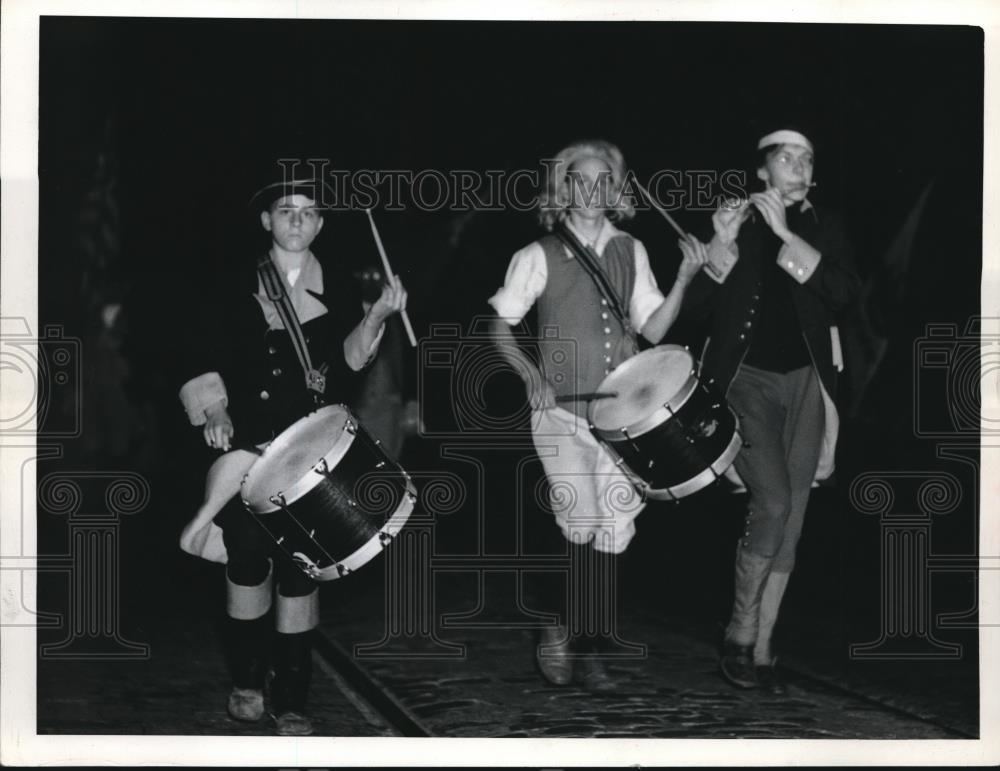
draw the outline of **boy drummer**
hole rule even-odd
[[[276,303],[270,299],[251,256],[241,274],[229,276],[212,298],[205,325],[191,343],[192,354],[179,395],[192,425],[201,426],[206,445],[222,453],[208,471],[205,502],[181,539],[186,549],[227,562],[227,639],[233,670],[233,688],[228,701],[228,714],[240,721],[259,721],[264,715],[264,689],[270,643],[274,676],[269,692],[278,735],[309,735],[313,729],[305,710],[311,665],[310,634],[318,623],[318,586],[287,558],[241,504],[237,496],[242,478],[257,456],[250,448],[262,448],[293,422],[321,404],[342,400],[353,373],[363,369],[377,353],[386,319],[406,306],[406,293],[397,276],[392,278],[361,319],[361,304],[349,294],[346,278],[332,265],[322,265],[309,248],[324,226],[320,182],[309,179],[274,183],[257,192],[251,201],[272,241],[267,257],[274,267],[301,325],[301,336],[286,328]],[[305,341],[313,371],[308,378],[295,340]],[[224,545],[212,556],[211,535],[221,526]],[[277,590],[274,619],[269,619],[273,584]]]

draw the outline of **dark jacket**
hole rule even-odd
[[[305,375],[286,331],[269,329],[256,294],[258,289],[255,261],[250,259],[240,272],[209,284],[203,300],[196,332],[191,336],[181,374],[181,383],[208,372],[219,372],[228,394],[228,411],[234,423],[234,445],[260,444],[271,439],[292,423],[318,406],[305,384]],[[313,366],[318,369],[326,367],[326,390],[320,404],[350,401],[360,377],[346,364],[342,342],[363,317],[360,292],[351,278],[328,262],[320,260],[323,271],[323,294],[312,294],[328,307],[328,313],[301,324]]]
[[[709,336],[702,356],[702,378],[714,380],[723,393],[727,391],[752,341],[762,300],[763,272],[778,256],[770,247],[774,242],[770,228],[759,214],[743,224],[737,239],[739,259],[722,285],[718,284],[702,272],[695,277],[685,296],[682,314],[692,319],[709,321]],[[840,217],[828,210],[814,207],[803,212],[794,207],[786,210],[788,228],[820,252],[822,258],[813,273],[803,285],[787,277],[797,317],[814,365],[828,394],[833,398],[836,387],[836,370],[834,366],[830,328],[837,325],[837,315],[855,298],[861,283],[855,271],[853,251]]]

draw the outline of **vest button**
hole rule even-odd
[[[746,339],[746,335],[744,333],[740,333],[739,336],[739,338],[741,341]]]
[[[275,378],[276,377],[280,376],[282,374],[282,370],[279,368],[275,368],[272,370],[272,374]]]
[[[794,262],[792,261],[788,261],[787,264],[787,266],[789,269],[794,268]]]
[[[268,349],[268,354],[273,355],[277,353],[277,349],[273,346],[269,346]]]
[[[753,323],[749,320],[744,322],[743,326],[748,329],[751,328],[752,324]]]
[[[610,349],[611,345],[611,343],[609,342],[605,342],[605,344],[604,344],[606,349]]]
[[[601,300],[601,304],[602,306],[606,306],[607,304],[607,300],[603,298]]]
[[[611,330],[610,327],[605,327],[604,329],[604,333],[606,334],[610,334]]]
[[[606,312],[602,312],[601,314],[601,318],[606,320],[607,318],[608,320],[608,315]]]
[[[261,400],[265,400],[265,401],[269,399],[269,392],[265,390],[264,390],[260,392],[259,396]]]

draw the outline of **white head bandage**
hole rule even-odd
[[[793,130],[786,129],[776,131],[766,135],[759,140],[757,150],[773,145],[790,144],[794,144],[806,147],[811,152],[813,152],[813,147],[811,142],[801,133]]]

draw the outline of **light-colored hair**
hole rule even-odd
[[[568,174],[574,164],[589,157],[603,161],[609,168],[611,173],[611,184],[608,190],[608,198],[612,205],[605,214],[613,222],[623,222],[635,216],[634,204],[630,195],[622,193],[626,177],[626,168],[622,152],[613,144],[603,140],[578,141],[561,150],[554,158],[543,161],[541,188],[537,201],[537,216],[541,225],[550,231],[567,216],[567,211],[571,203]]]

